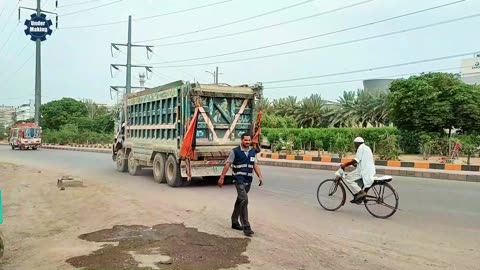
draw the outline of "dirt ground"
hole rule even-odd
[[[204,189],[200,187],[188,189],[159,188],[152,192],[135,188],[134,179],[126,186],[105,177],[81,177],[85,187],[67,187],[62,191],[57,186],[57,179],[65,173],[45,169],[41,170],[0,163],[0,187],[3,191],[4,211],[4,224],[0,225],[0,229],[5,237],[6,247],[4,257],[0,262],[0,270],[105,269],[171,269],[180,270],[251,269],[274,270],[282,269],[305,270],[327,269],[331,270],[368,269],[378,270],[391,269],[425,269],[429,270],[452,269],[478,269],[473,256],[474,250],[461,250],[467,255],[460,261],[456,260],[462,247],[457,247],[455,236],[443,241],[441,247],[431,235],[411,233],[409,228],[401,228],[394,233],[405,236],[392,238],[382,235],[372,238],[365,225],[358,222],[354,230],[343,230],[341,225],[354,223],[352,217],[335,215],[330,219],[321,219],[311,211],[299,213],[298,207],[291,202],[278,200],[267,196],[251,199],[256,205],[252,212],[255,217],[255,237],[249,238],[229,228],[229,214],[234,198],[228,189],[216,196],[220,191],[207,187],[203,195],[195,195],[195,189]]]

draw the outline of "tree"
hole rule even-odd
[[[441,132],[445,129],[451,129],[458,119],[453,112],[455,100],[463,100],[458,96],[463,94],[461,91],[455,91],[460,88],[466,90],[471,88],[467,87],[454,74],[438,73],[431,73],[418,76],[413,76],[407,79],[401,79],[393,81],[390,88],[390,94],[388,99],[388,103],[390,110],[390,117],[392,121],[399,129],[403,130],[431,132]],[[477,113],[471,110],[464,113]]]
[[[46,129],[59,130],[62,126],[66,124],[73,123],[73,120],[80,117],[87,117],[88,113],[87,107],[81,102],[71,98],[62,98],[62,99],[49,102],[41,106],[40,110],[42,118],[42,127]]]
[[[301,127],[311,128],[312,127],[322,127],[322,122],[326,119],[325,110],[325,106],[326,102],[322,99],[320,95],[316,94],[312,94],[309,98],[304,98],[300,104],[294,112],[296,120]]]

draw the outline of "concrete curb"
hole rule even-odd
[[[47,145],[42,145],[41,149],[42,148],[47,149],[61,150],[76,151],[85,152],[104,153],[111,153],[112,150],[107,148],[99,148],[79,147],[61,146]]]
[[[448,172],[429,169],[405,168],[394,168],[383,166],[376,166],[376,170],[377,174],[382,175],[400,176],[409,177],[427,178],[458,181],[471,182],[480,182],[480,173],[469,172],[453,171]],[[306,162],[300,161],[283,161],[263,158],[258,160],[260,165],[293,168],[309,169],[333,171],[338,170],[340,162],[335,164],[335,163]]]
[[[436,163],[420,162],[389,161],[383,160],[376,160],[375,163],[376,166],[392,167],[397,168],[406,168],[425,169],[453,171],[480,172],[480,166],[476,165],[449,164]],[[335,163],[342,163],[352,160],[344,158],[345,159],[326,157],[316,157],[305,155],[306,156],[290,155],[283,155],[275,154],[260,153],[260,156],[267,159],[282,160],[301,161],[312,162]]]

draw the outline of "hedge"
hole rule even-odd
[[[42,132],[42,141],[46,143],[65,145],[74,143],[79,144],[107,144],[112,142],[113,138],[113,134],[107,134],[88,131],[70,132],[64,130],[56,131],[47,131]]]
[[[398,129],[390,127],[383,128],[308,128],[304,129],[300,128],[284,128],[278,129],[268,128],[262,129],[263,136],[267,138],[270,143],[275,144],[281,141],[293,141],[295,149],[302,149],[309,148],[318,149],[314,146],[319,145],[325,150],[336,150],[339,146],[339,142],[350,141],[353,148],[353,139],[358,136],[362,137],[372,147],[380,144],[387,136],[392,135],[398,136],[400,149],[405,153],[419,153],[419,135],[400,131]]]

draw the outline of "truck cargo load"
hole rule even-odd
[[[112,148],[112,157],[116,164],[117,170],[123,172],[127,171],[132,175],[137,175],[143,167],[152,167],[154,180],[161,183],[165,182],[174,187],[183,186],[187,177],[187,166],[192,177],[201,177],[205,179],[219,177],[224,166],[225,161],[231,149],[240,144],[240,138],[243,133],[252,133],[256,116],[254,112],[256,103],[262,96],[263,88],[260,83],[253,86],[234,86],[211,84],[205,84],[177,81],[161,86],[130,94],[125,97],[123,107],[117,111],[116,126],[116,134]],[[180,156],[180,150],[187,130],[196,110],[198,114],[193,141],[194,152],[192,158],[186,160]]]

